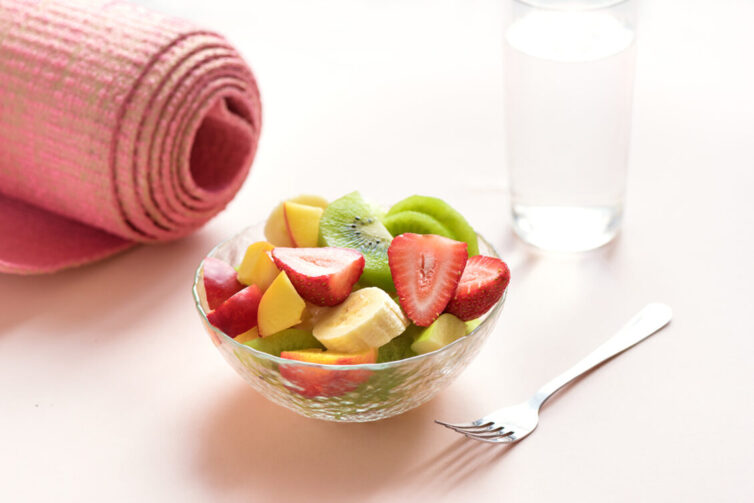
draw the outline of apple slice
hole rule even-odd
[[[276,246],[290,247],[294,246],[289,236],[284,216],[283,201],[272,210],[267,220],[264,231],[265,236],[269,242]],[[313,195],[303,194],[290,199],[289,201],[306,205],[319,207],[324,210],[328,205],[327,200],[319,196]]]
[[[282,270],[264,293],[259,304],[258,317],[259,334],[263,337],[276,333],[300,323],[305,306],[305,302],[300,296],[284,271]]]
[[[482,321],[481,317],[468,321],[465,322],[466,330],[466,334],[468,335],[469,334],[480,325]]]
[[[234,294],[244,288],[244,285],[239,282],[236,277],[236,272],[231,265],[223,261],[213,257],[208,257],[204,259],[203,272],[203,279],[206,295],[207,302],[210,310],[214,310],[226,300]]]
[[[467,327],[465,323],[455,316],[448,313],[444,313],[437,318],[431,325],[421,330],[411,346],[411,350],[418,354],[425,354],[439,349],[461,337],[466,336]]]
[[[274,249],[273,245],[267,242],[257,242],[250,245],[247,249],[241,264],[238,269],[238,278],[240,282],[248,285],[255,284],[264,292],[278,275],[279,270],[272,259],[270,252]]]
[[[292,384],[288,388],[306,397],[323,396],[339,396],[355,389],[372,375],[370,370],[331,370],[313,367],[279,364],[280,375]],[[319,349],[308,349],[293,351],[282,351],[280,357],[286,359],[328,365],[349,365],[371,363],[377,362],[377,349],[373,348],[363,352],[351,354],[326,351]]]
[[[260,305],[262,294],[261,290],[255,285],[251,285],[239,291],[229,298],[214,310],[207,314],[207,318],[209,322],[229,336],[234,337],[247,331],[255,327],[257,323],[258,308]]]
[[[285,221],[289,235],[295,247],[303,247],[312,248],[317,246],[319,234],[319,222],[324,210],[315,206],[311,206],[289,201],[287,201],[283,204]]]

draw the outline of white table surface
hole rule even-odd
[[[512,236],[505,192],[502,108],[501,11],[499,0],[294,0],[185,2],[158,0],[146,4],[199,21],[226,34],[247,58],[257,75],[263,95],[264,125],[259,153],[248,182],[227,210],[192,237],[165,245],[143,247],[87,268],[44,277],[0,277],[0,501],[510,501],[521,502],[754,501],[753,361],[754,357],[754,210],[754,3],[746,0],[647,0],[642,4],[628,201],[624,230],[614,244],[576,257],[539,254]],[[271,403],[252,391],[218,355],[200,325],[189,295],[193,269],[215,242],[262,218],[277,200],[306,191],[333,197],[357,188],[386,203],[417,192],[447,198],[496,246],[512,267],[510,294],[498,328],[480,355],[453,385],[428,404],[396,418],[369,424],[338,424],[309,420]],[[675,309],[672,325],[564,391],[544,408],[541,428],[519,445],[509,448],[470,442],[432,423],[432,419],[465,420],[528,397],[539,385],[593,349],[644,304],[663,300]]]

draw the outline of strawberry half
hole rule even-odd
[[[334,306],[344,301],[362,274],[365,264],[365,259],[361,253],[353,249],[332,247],[312,248],[297,248],[277,247],[272,250],[271,255],[275,263],[281,270],[285,271],[296,290],[304,299],[318,306]]]
[[[500,300],[510,280],[510,272],[508,267],[502,260],[486,256],[478,255],[470,258],[467,262],[460,281],[453,297],[447,306],[446,311],[465,321],[473,320],[481,316]]]
[[[388,249],[389,265],[401,306],[412,321],[419,326],[429,326],[444,310],[456,290],[468,257],[466,243],[435,235],[428,234],[424,235],[409,233],[404,233],[393,239]]]

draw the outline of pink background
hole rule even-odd
[[[746,0],[645,2],[642,10],[628,207],[623,234],[607,248],[577,256],[543,255],[524,246],[510,234],[503,167],[501,24],[499,1],[394,1],[254,1],[241,8],[230,2],[145,2],[220,29],[244,53],[259,78],[266,122],[252,176],[229,208],[197,234],[172,244],[140,247],[100,264],[47,277],[0,277],[0,501],[577,501],[751,501],[754,497],[754,434],[751,427],[754,341],[752,312],[754,149],[754,68],[752,64],[754,5]],[[416,192],[445,197],[461,210],[510,262],[513,276],[509,298],[496,333],[464,374],[434,401],[403,416],[373,424],[334,424],[304,419],[263,399],[244,384],[217,353],[201,327],[189,293],[194,267],[217,241],[266,216],[272,204],[289,195],[307,191],[335,197],[355,187],[387,203]],[[562,392],[545,407],[539,430],[513,449],[474,443],[432,423],[433,418],[459,422],[526,398],[541,384],[588,353],[649,300],[669,303],[676,314],[671,326]]]

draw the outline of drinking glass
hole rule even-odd
[[[635,59],[636,0],[507,0],[508,12],[504,41],[505,73],[504,82],[507,160],[514,231],[525,241],[542,249],[570,252],[593,249],[610,241],[619,230],[623,213],[630,133]]]

